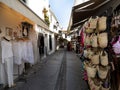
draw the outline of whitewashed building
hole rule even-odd
[[[50,54],[54,52],[55,52],[57,45],[56,47],[57,43],[56,43],[57,41],[56,40],[57,36],[55,35],[58,35],[59,25],[59,23],[55,15],[52,11],[53,10],[50,10],[49,0],[22,0],[25,1],[29,8],[30,8],[40,17],[44,20],[45,19],[44,17],[44,13],[43,13],[45,8],[46,12],[46,13],[49,19],[49,24],[50,22],[49,26],[49,30],[45,29],[38,25],[36,25],[36,28],[39,33],[44,36],[44,51],[43,55],[44,54],[43,56],[46,56],[46,54]]]
[[[28,40],[31,42],[32,42],[34,59],[34,63],[30,64],[32,63],[24,62],[22,60],[21,64],[13,64],[13,76],[15,80],[20,74],[21,74],[33,65],[37,63],[41,60],[40,58],[46,57],[47,54],[49,54],[53,53],[56,49],[56,45],[57,45],[55,36],[56,37],[57,37],[59,28],[55,28],[54,26],[58,27],[58,22],[54,14],[50,11],[49,4],[48,0],[0,0],[0,42],[4,36],[9,35],[13,42],[16,38],[17,40],[19,39],[25,42]],[[8,78],[3,75],[4,67],[4,63],[1,63],[1,56],[0,59],[0,84],[2,84],[4,85],[9,84],[4,80]],[[43,9],[46,8],[49,18],[49,20],[50,24],[46,23],[44,19],[44,16]],[[23,50],[22,52],[24,52]]]

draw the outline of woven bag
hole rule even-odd
[[[96,75],[97,69],[95,67],[86,65],[86,69],[88,77],[94,78]]]
[[[98,17],[94,18],[90,18],[89,23],[89,28],[94,29],[96,29],[97,25]]]
[[[93,81],[94,82],[92,86],[92,89],[90,90],[100,90],[101,84],[100,80],[99,80],[96,78],[94,78]]]
[[[98,68],[98,75],[100,79],[106,79],[108,72],[108,67],[104,67],[100,66]]]
[[[101,65],[106,66],[108,65],[108,55],[106,51],[102,51],[100,55],[100,59]]]
[[[92,37],[92,47],[98,47],[98,42],[97,35],[94,34]]]
[[[104,48],[106,48],[108,44],[108,37],[107,33],[100,33],[102,34],[98,34],[98,39],[99,47]]]
[[[107,27],[107,22],[106,24],[107,17],[103,16],[99,18],[98,23],[98,27],[99,33],[101,31],[105,31]]]
[[[85,29],[85,32],[88,34],[93,33],[94,30],[88,27],[88,28]]]
[[[93,52],[91,49],[88,49],[88,57],[86,58],[91,59],[92,58]]]
[[[91,90],[100,90],[100,87],[102,86],[98,86],[94,84],[93,83]]]
[[[85,45],[90,45],[90,40],[91,42],[90,38],[91,37],[87,35],[85,38]]]
[[[110,90],[110,88],[104,88],[102,85],[101,90]]]
[[[92,63],[95,64],[99,64],[99,53],[95,53],[97,54],[92,55],[91,60]]]

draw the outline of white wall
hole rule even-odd
[[[28,6],[40,17],[44,20],[44,15],[42,11],[43,11],[43,8],[47,8],[45,9],[49,10],[49,1],[47,0],[28,0],[27,3]]]
[[[26,9],[26,5],[25,7],[22,3],[21,4],[19,0],[0,0],[0,2],[4,3],[5,4],[9,7],[10,7],[10,10],[14,10],[20,13],[31,20],[37,24],[42,26],[48,29],[48,26],[41,20],[39,19],[41,18],[39,18],[34,14],[27,8]],[[21,18],[24,19],[26,18]],[[34,0],[30,0],[32,1]],[[18,18],[18,17],[17,16],[17,18]]]
[[[56,22],[58,22],[52,13],[49,13],[50,26],[50,30],[55,33],[58,33],[59,31],[59,29],[57,28],[56,30],[54,27],[54,25],[56,25],[58,28],[57,24]]]

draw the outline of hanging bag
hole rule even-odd
[[[93,51],[90,49],[88,49],[88,57],[86,58],[90,59],[91,59],[91,58],[93,55]]]
[[[97,70],[95,66],[90,65],[86,65],[86,69],[88,77],[94,78],[96,75]]]
[[[90,36],[86,35],[85,40],[85,45],[90,45]]]
[[[93,82],[94,81],[93,85],[92,90],[100,90],[101,84],[100,80],[97,79],[97,78],[94,78]]]
[[[108,71],[107,78],[107,79],[102,82],[101,90],[110,90],[110,79],[111,75],[110,77],[110,71]]]
[[[107,22],[106,24],[107,17],[103,16],[99,18],[98,23],[98,28],[99,32],[104,31],[105,31],[107,27]]]
[[[94,34],[92,37],[92,47],[98,47],[98,40],[97,35]]]
[[[110,90],[110,88],[104,88],[102,85],[101,90]]]
[[[97,65],[98,63],[99,65],[99,53],[96,53],[92,55],[91,60],[92,63]]]
[[[98,69],[98,75],[100,79],[106,79],[108,72],[108,67],[104,67],[100,66],[96,69]]]
[[[90,29],[96,29],[97,25],[98,17],[94,18],[91,17],[89,21],[90,25],[89,26]]]
[[[108,44],[108,37],[107,33],[101,33],[99,34],[98,35],[98,39],[99,47],[104,48],[106,48]]]
[[[92,29],[88,27],[88,28],[85,29],[85,32],[88,34],[93,33],[93,29]]]
[[[106,51],[102,51],[100,55],[100,59],[101,65],[106,66],[108,65],[108,55]]]
[[[90,21],[89,23],[90,19],[89,18],[89,22],[88,20],[85,24],[85,32],[88,34],[93,33],[94,30],[91,28],[90,27]]]

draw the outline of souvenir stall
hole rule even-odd
[[[86,21],[82,28],[82,29],[84,28],[84,65],[86,66],[84,66],[86,73],[87,74],[84,74],[85,79],[87,77],[89,88],[90,86],[90,90],[119,90],[120,83],[119,64],[119,44],[119,33],[120,35],[119,28],[120,25],[119,20],[120,18],[119,13],[118,7],[111,15],[104,14],[104,16],[93,16],[89,18],[87,22]]]
[[[31,67],[34,63],[34,53],[33,42],[31,38],[34,38],[36,36],[32,37],[31,36],[31,34],[35,35],[33,34],[36,32],[32,33],[30,33],[34,31],[33,28],[34,28],[33,25],[32,21],[31,21],[25,17],[18,13],[12,10],[9,10],[9,8],[5,6],[0,6],[0,10],[4,12],[2,14],[1,12],[0,21],[1,19],[0,26],[0,86],[5,87],[14,87],[15,85],[14,81],[17,77],[18,79],[22,73],[27,71],[27,69]],[[23,16],[24,18],[24,20],[23,21]]]
[[[90,88],[90,90],[119,90],[120,88],[120,79],[119,54],[119,45],[120,45],[119,41],[119,37],[120,31],[119,32],[120,26],[119,18],[120,16],[120,4],[119,0],[113,1],[115,0],[93,0],[93,3],[92,0],[89,1],[74,7],[73,10],[73,26],[75,27],[74,25],[79,26],[77,25],[82,25],[80,31],[84,31],[79,35],[84,39],[79,42],[83,44],[84,52],[84,58],[81,58],[84,64],[84,80],[86,80],[87,81]],[[94,4],[90,5],[89,4],[90,2]],[[81,23],[83,23],[84,22],[83,26]],[[86,7],[83,6],[87,5],[86,6]]]
[[[30,66],[34,64],[34,60],[33,47],[32,43],[29,38],[28,35],[29,35],[29,31],[31,31],[28,29],[32,28],[30,24],[22,22],[19,28],[18,29],[18,26],[16,30],[12,30],[12,28],[8,28],[8,26],[5,31],[5,36],[4,34],[1,38],[1,42],[0,40],[1,44],[0,43],[1,52],[0,50],[1,54],[0,71],[0,84],[3,84],[4,86],[8,85],[8,87],[12,87],[16,84],[14,84],[14,79],[17,78],[24,72],[29,68],[30,68]],[[1,34],[3,31],[1,27],[1,29]]]
[[[88,79],[88,83],[90,87],[91,90],[103,90],[107,89],[105,90],[110,90],[110,67],[108,57],[108,52],[107,48],[108,44],[108,40],[107,25],[107,17],[105,16],[100,16],[102,17],[95,16],[97,17],[93,17],[89,18],[89,19],[84,25],[85,39],[84,43],[85,51],[84,49],[85,63],[84,61],[86,71],[87,73]]]

